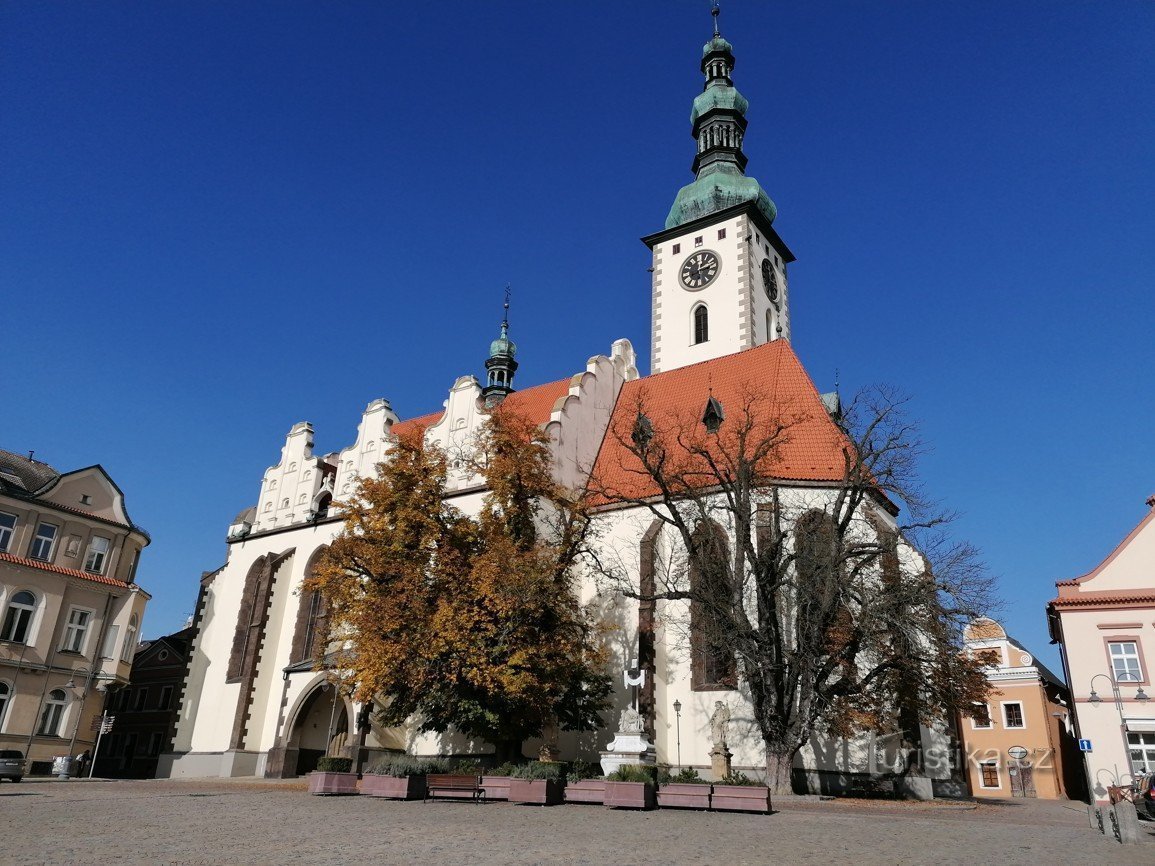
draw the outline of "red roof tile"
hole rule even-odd
[[[554,406],[561,397],[568,393],[570,382],[568,378],[513,392],[501,403],[504,408],[538,425],[545,425],[549,420]],[[392,432],[398,435],[418,427],[428,427],[438,422],[444,415],[444,410],[395,423],[392,428]]]
[[[1082,591],[1075,595],[1061,596],[1050,601],[1048,605],[1058,608],[1090,606],[1098,606],[1111,607],[1122,605],[1155,605],[1155,591],[1129,590],[1099,590],[1095,591]]]
[[[668,452],[675,461],[690,460],[684,444],[707,445],[715,454],[734,453],[734,440],[747,417],[756,430],[755,437],[765,440],[780,428],[781,443],[763,460],[763,474],[769,478],[840,483],[845,475],[844,449],[851,443],[831,419],[811,380],[787,341],[777,340],[749,350],[628,382],[622,389],[594,468],[592,485],[603,504],[618,499],[654,496],[658,491],[628,446],[639,408],[650,419],[655,431],[655,441],[666,440]],[[706,434],[701,418],[710,393],[722,404],[726,419],[716,440]],[[710,483],[701,457],[697,463],[682,464],[692,473],[701,471],[703,486]],[[676,445],[676,433],[683,430],[683,442]]]
[[[125,587],[129,586],[122,581],[106,575],[93,574],[88,572],[56,565],[51,563],[20,557],[5,553],[0,553],[0,561],[9,562],[23,566],[70,576],[104,584]]]

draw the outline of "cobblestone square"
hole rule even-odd
[[[482,863],[755,864],[772,862],[862,864],[972,864],[1155,863],[1155,824],[1143,823],[1144,845],[1127,849],[1089,829],[1083,804],[1063,801],[1024,801],[975,804],[792,801],[779,804],[780,811],[768,816],[663,810],[645,813],[610,810],[596,806],[529,807],[496,802],[486,804],[397,802],[360,797],[316,797],[305,794],[303,781],[211,780],[87,781],[28,780],[0,785],[0,862],[7,864],[155,863],[159,864],[276,863]]]

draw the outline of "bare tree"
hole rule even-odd
[[[693,416],[650,405],[643,389],[625,421],[612,426],[608,434],[617,443],[620,460],[592,475],[593,492],[608,509],[628,505],[646,510],[661,525],[666,560],[649,585],[639,585],[632,570],[601,556],[596,570],[611,587],[640,602],[671,602],[687,615],[693,679],[709,687],[739,686],[748,696],[765,747],[768,782],[777,793],[790,793],[793,759],[813,735],[848,736],[867,730],[901,733],[911,747],[919,745],[919,724],[941,723],[987,693],[979,663],[961,654],[961,627],[992,605],[991,584],[972,546],[951,541],[945,530],[953,517],[925,496],[914,472],[922,446],[901,398],[881,387],[864,392],[843,412],[828,413],[803,401],[783,402],[754,385],[730,390],[725,407],[711,395]]]

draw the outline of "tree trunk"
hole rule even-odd
[[[494,742],[495,751],[494,754],[495,765],[500,765],[506,763],[522,763],[525,759],[522,751],[523,741],[519,740],[502,740]]]
[[[770,789],[772,797],[777,796],[788,796],[793,794],[792,777],[793,763],[796,750],[778,750],[768,747],[766,763],[767,775],[767,784]]]

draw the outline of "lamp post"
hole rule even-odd
[[[682,706],[681,702],[678,700],[673,701],[673,707],[676,717],[676,733],[677,755],[677,763],[679,771],[681,771],[680,740],[680,714]]]
[[[1088,702],[1097,707],[1103,700],[1094,688],[1096,679],[1103,678],[1109,680],[1115,705],[1120,720],[1120,731],[1124,738],[1123,744],[1128,768],[1130,768],[1130,754],[1129,745],[1126,740],[1126,721],[1123,710],[1123,702],[1119,684],[1123,683],[1138,682],[1138,674],[1127,672],[1117,679],[1113,674],[1102,673],[1092,676],[1090,683],[1091,689]],[[1134,699],[1142,704],[1146,704],[1151,699],[1140,685]],[[1095,780],[1091,776],[1089,768],[1089,760],[1087,760],[1088,769],[1089,800],[1093,805]],[[1116,772],[1115,783],[1121,782]]]

